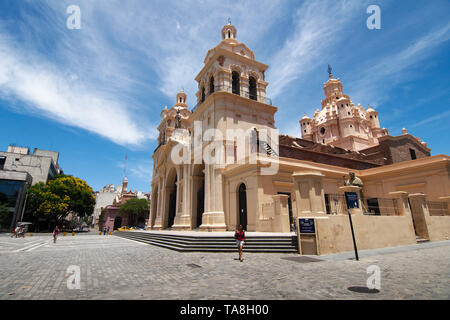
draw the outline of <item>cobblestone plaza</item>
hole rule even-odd
[[[182,253],[113,236],[84,235],[60,237],[55,245],[49,234],[18,239],[0,235],[0,300],[47,299],[78,299],[82,300],[109,299],[170,299],[250,300],[261,299],[288,300],[312,299],[450,299],[450,241],[427,243],[402,247],[360,251],[360,261],[355,261],[352,253],[307,257],[294,254],[258,253],[244,253],[244,262],[237,260],[237,253]],[[352,287],[365,287],[368,277],[367,268],[373,264],[381,269],[381,290],[377,293],[360,293],[348,289]],[[67,283],[70,275],[66,270],[71,266],[80,266],[80,289],[68,289]]]

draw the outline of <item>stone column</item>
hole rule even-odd
[[[188,189],[188,185],[187,180],[188,174],[187,165],[179,169],[183,171],[183,176],[182,180],[177,182],[177,212],[172,229],[175,230],[191,230],[191,216],[187,208],[188,202],[188,197],[187,193]],[[181,206],[181,211],[178,211],[180,208]]]
[[[200,231],[226,231],[225,216],[223,209],[223,173],[222,175],[223,168],[212,165],[205,165],[205,211],[202,218],[202,224],[200,227]]]
[[[163,220],[162,222],[163,212],[163,211],[165,207],[164,197],[165,199],[166,190],[163,186],[163,182],[159,180],[158,185],[158,199],[156,211],[156,215],[155,220],[152,227],[152,230],[159,230],[163,229]]]
[[[362,192],[360,192],[362,188],[357,186],[341,186],[343,187],[339,187],[340,193],[341,191],[344,197],[343,199],[344,203],[344,208],[347,208],[347,205],[345,196],[345,192],[352,192],[356,193],[358,200],[358,204],[359,208],[350,208],[350,214],[363,214],[361,196],[360,198],[361,193]]]
[[[296,208],[298,217],[316,215],[326,215],[326,210],[323,186],[323,179],[324,175],[319,172],[293,172],[294,187],[296,199]]]
[[[276,195],[272,196],[274,203],[275,215],[274,220],[275,224],[275,228],[274,232],[290,232],[289,210],[288,205],[288,201],[289,195]]]

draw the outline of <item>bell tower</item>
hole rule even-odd
[[[195,78],[198,84],[197,103],[190,118],[193,125],[193,140],[197,135],[200,129],[203,133],[209,129],[215,129],[221,131],[223,139],[215,142],[215,137],[210,141],[202,141],[202,150],[208,149],[211,145],[220,146],[224,152],[215,152],[219,149],[214,149],[215,160],[212,164],[205,163],[205,187],[205,202],[203,218],[200,230],[226,230],[223,198],[224,182],[222,172],[227,164],[232,164],[238,156],[236,148],[236,140],[228,139],[227,132],[242,132],[241,136],[250,131],[254,133],[261,129],[275,129],[274,115],[278,108],[271,105],[271,101],[266,95],[266,88],[268,84],[265,80],[265,72],[268,66],[256,60],[253,52],[245,44],[238,41],[236,27],[229,22],[221,29],[221,40],[219,44],[207,52],[203,67]],[[256,220],[251,218],[248,222],[248,231],[256,227]],[[234,228],[237,222],[233,213],[228,228]],[[245,141],[247,151],[251,138]],[[249,152],[244,156],[250,156]]]

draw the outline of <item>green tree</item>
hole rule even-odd
[[[61,221],[70,212],[74,212],[81,216],[92,215],[95,204],[95,199],[92,188],[84,181],[76,177],[63,175],[59,175],[54,179],[49,181],[47,184],[39,183],[29,188],[28,195],[27,211],[35,216],[53,217]]]
[[[119,214],[121,215],[128,214],[129,219],[132,223],[129,222],[130,225],[132,225],[141,218],[142,218],[146,217],[149,213],[149,203],[147,199],[144,199],[132,198],[130,199],[120,206],[119,210]]]

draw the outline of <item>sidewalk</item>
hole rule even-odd
[[[441,247],[450,246],[450,240],[444,240],[446,241],[428,242],[419,244],[415,244],[406,246],[392,247],[374,249],[362,250],[358,250],[358,255],[360,260],[365,258],[374,256],[385,255],[408,252],[427,249]],[[309,257],[313,257],[318,259],[330,261],[351,260],[355,260],[355,255],[354,251],[345,252],[332,254],[321,255],[317,256],[313,255],[308,255]]]

